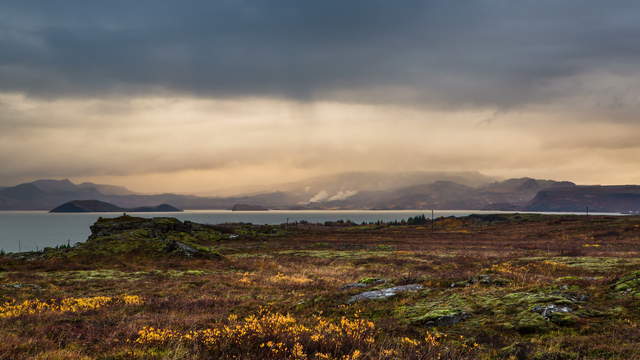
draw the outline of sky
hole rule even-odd
[[[0,186],[48,177],[124,185],[138,191],[219,194],[272,186],[314,176],[349,171],[477,171],[499,178],[528,176],[573,181],[583,184],[640,184],[640,1],[542,0],[413,1],[359,0],[348,1],[250,0],[192,1],[11,0],[0,2]]]

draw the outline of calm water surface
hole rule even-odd
[[[44,248],[68,243],[72,244],[86,240],[90,233],[89,226],[95,222],[98,217],[115,217],[122,214],[116,213],[77,213],[69,214],[57,213],[53,214],[43,211],[0,211],[0,249],[9,252],[38,250]],[[410,217],[424,214],[430,216],[430,211],[418,210],[386,211],[278,211],[236,212],[224,210],[189,210],[184,212],[170,213],[135,213],[134,216],[147,217],[173,217],[183,220],[188,220],[200,223],[215,224],[230,222],[247,222],[257,224],[277,224],[305,220],[311,222],[319,222],[341,220],[350,220],[357,223],[366,222],[403,220]],[[435,217],[450,216],[464,216],[472,214],[502,213],[498,211],[460,211],[435,211]]]

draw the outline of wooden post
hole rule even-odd
[[[434,230],[434,209],[432,209],[432,214],[431,218],[432,222],[431,221],[432,233]]]

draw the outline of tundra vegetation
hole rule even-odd
[[[433,225],[424,217],[396,223],[356,224],[340,221],[326,224],[291,223],[273,227],[245,224],[203,225],[166,218],[144,219],[130,216],[100,220],[92,226],[92,235],[84,244],[0,256],[0,359],[493,359],[640,359],[640,217],[509,214],[437,219]]]

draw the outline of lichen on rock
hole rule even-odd
[[[387,298],[392,297],[400,293],[407,292],[413,292],[421,290],[424,288],[422,285],[416,284],[409,284],[411,285],[406,285],[387,288],[379,290],[374,290],[361,293],[357,295],[352,296],[346,303],[352,303],[357,301],[366,300],[386,299]]]

